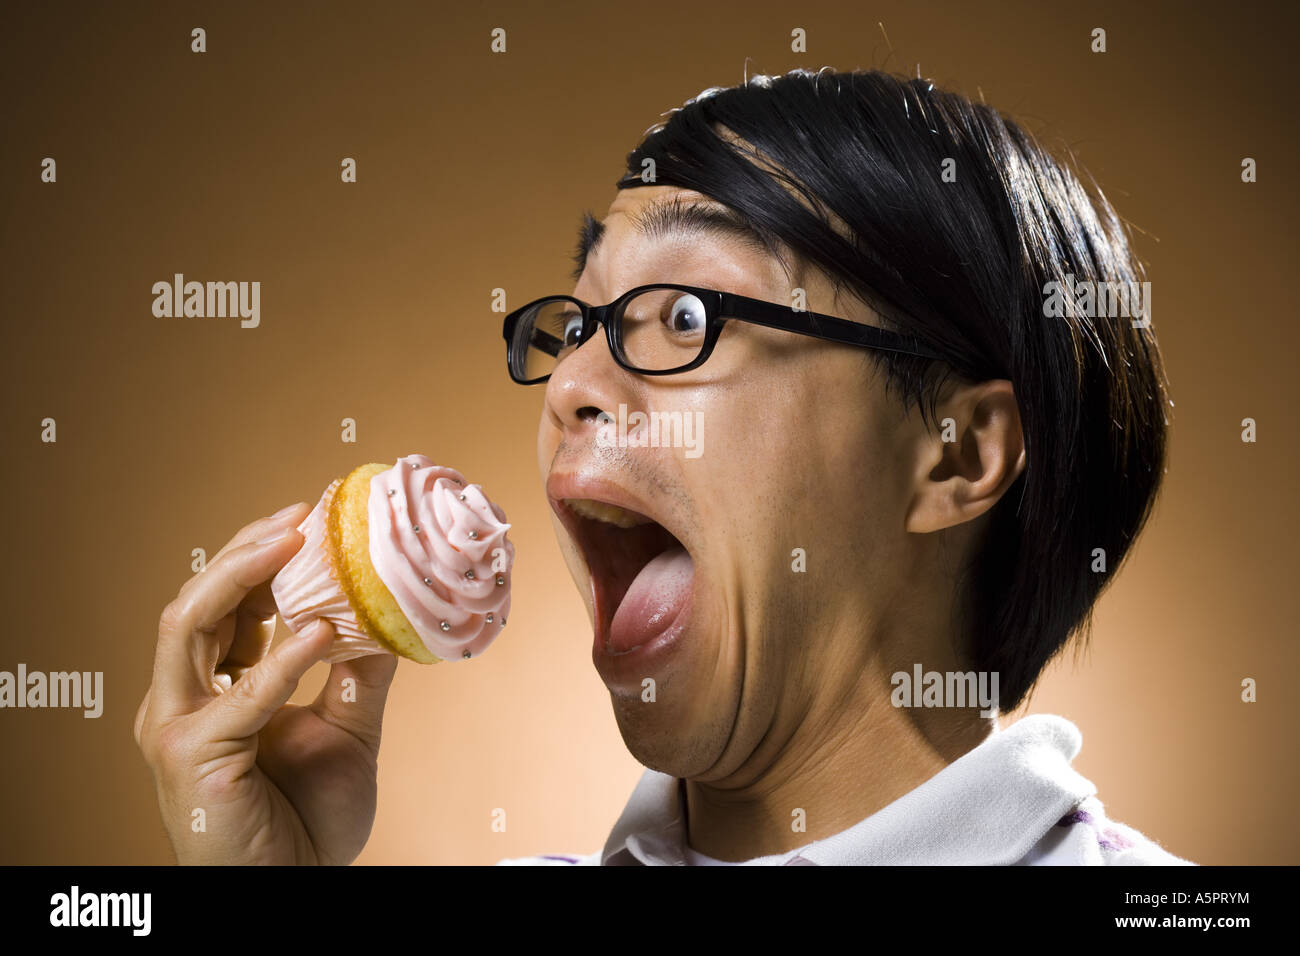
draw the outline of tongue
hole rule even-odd
[[[637,575],[620,604],[611,623],[608,648],[613,653],[625,652],[649,641],[666,631],[684,609],[692,592],[693,563],[687,551],[681,546],[675,546],[655,557]]]

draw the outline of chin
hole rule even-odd
[[[741,680],[730,680],[724,657],[705,643],[716,630],[687,628],[678,638],[680,646],[662,670],[612,683],[606,680],[616,721],[627,750],[645,767],[676,776],[693,778],[707,776],[716,767],[733,735],[739,713]],[[654,681],[653,685],[644,684],[646,677]]]
[[[734,715],[703,712],[697,702],[693,708],[697,713],[690,713],[691,705],[684,707],[622,699],[611,694],[616,720],[625,745],[632,756],[645,767],[677,777],[690,778],[704,777],[714,768],[722,754],[729,737]]]

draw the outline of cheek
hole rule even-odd
[[[889,425],[870,388],[856,373],[858,363],[822,363],[816,372],[788,377],[765,390],[737,390],[722,413],[710,417],[725,418],[729,424],[723,435],[716,429],[709,447],[716,457],[711,461],[709,499],[732,520],[731,528],[743,529],[744,547],[752,550],[752,559],[769,563],[779,557],[786,567],[794,547],[839,552],[864,545],[885,520],[895,481],[896,462],[890,450]]]
[[[801,410],[810,406],[787,390],[746,388],[711,396],[706,414],[704,452],[698,460],[685,463],[693,497],[706,505],[701,514],[710,547],[726,551],[733,566],[751,569],[746,578],[773,566],[788,567],[792,535],[808,534],[810,522],[823,520],[825,475],[823,465],[836,463],[828,434],[839,429]]]

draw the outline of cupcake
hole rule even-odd
[[[372,654],[391,653],[423,663],[479,657],[505,625],[510,603],[510,575],[514,556],[504,512],[456,470],[436,465],[423,455],[408,455],[391,467],[380,463],[365,464],[332,482],[298,529],[305,537],[303,546],[272,580],[272,594],[289,629],[296,633],[320,617],[332,623],[338,636],[325,660],[336,662]]]

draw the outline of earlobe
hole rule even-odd
[[[929,429],[917,447],[920,454],[912,500],[905,516],[905,530],[915,533],[929,533],[971,521],[990,510],[1020,476],[1027,464],[1021,421],[1013,387],[1009,381],[995,380],[957,387],[941,406],[938,429]]]

